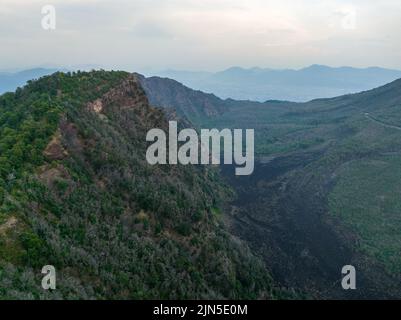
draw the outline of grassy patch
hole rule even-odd
[[[391,273],[400,273],[401,267],[401,173],[401,156],[393,157],[384,157],[367,161],[356,161],[341,170],[339,180],[329,198],[330,212],[338,217],[360,237],[360,250],[376,258],[385,265]]]

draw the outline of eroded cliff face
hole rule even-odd
[[[122,110],[132,108],[143,108],[144,113],[150,109],[148,100],[136,76],[134,75],[128,75],[119,85],[113,88],[107,92],[100,98],[88,103],[88,108],[98,113],[103,111],[103,108],[112,105],[116,106]]]

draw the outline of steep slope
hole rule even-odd
[[[145,135],[150,128],[167,128],[167,122],[161,110],[151,107],[136,77],[123,72],[58,73],[29,83],[26,87],[0,97],[0,298],[80,299],[87,298],[137,299],[150,298],[273,298],[278,296],[264,263],[253,255],[243,243],[234,239],[222,226],[219,205],[228,195],[213,168],[188,166],[149,166],[145,159],[146,144]],[[40,269],[45,265],[55,265],[57,272],[57,289],[53,291],[42,291]]]
[[[357,94],[328,99],[317,100],[303,104],[284,104],[282,114],[278,113],[267,105],[252,109],[254,118],[250,120],[238,108],[228,113],[236,116],[241,126],[248,127],[251,121],[259,119],[256,146],[261,155],[253,177],[231,178],[231,172],[226,173],[239,197],[233,204],[237,215],[234,229],[269,261],[273,261],[273,275],[284,283],[291,283],[316,295],[331,298],[398,298],[401,294],[400,280],[401,276],[400,216],[399,179],[401,155],[401,132],[398,127],[401,114],[401,80],[396,81],[379,88]],[[355,265],[358,272],[358,289],[354,292],[344,292],[339,284],[341,267],[347,264]],[[272,243],[279,249],[271,250]],[[227,125],[229,120],[220,118]]]
[[[190,120],[193,124],[197,125],[205,119],[210,118],[223,113],[226,109],[226,102],[211,94],[206,94],[202,92],[193,90],[176,81],[165,78],[154,77],[146,78],[141,75],[136,75],[150,100],[152,105],[169,109],[174,109],[178,115]]]
[[[327,99],[320,99],[305,103],[295,103],[272,101],[267,103],[227,100],[227,112],[207,119],[200,126],[224,128],[255,128],[255,147],[258,157],[253,175],[246,177],[236,177],[231,167],[222,165],[222,170],[231,186],[235,189],[237,196],[231,204],[231,230],[241,238],[247,240],[253,250],[263,256],[272,269],[274,278],[285,286],[293,286],[315,297],[334,298],[399,298],[401,294],[401,266],[400,207],[399,186],[401,155],[401,80],[397,80],[384,86],[364,92]],[[343,291],[340,284],[341,270],[345,264],[353,264],[357,269],[358,291]]]

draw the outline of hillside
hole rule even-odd
[[[172,80],[159,78],[147,79],[136,74],[100,71],[87,73],[58,73],[29,83],[26,87],[0,97],[0,298],[85,298],[138,299],[163,298],[295,298],[294,292],[300,292],[307,298],[398,298],[401,294],[401,256],[399,178],[401,154],[401,80],[364,92],[302,103],[271,101],[264,103],[248,101],[223,100],[188,88]],[[175,118],[175,114],[204,128],[255,128],[257,160],[254,173],[247,177],[235,177],[231,166],[212,167],[194,166],[149,166],[144,157],[146,149],[145,134],[152,127],[167,128],[166,116]],[[40,268],[51,263],[58,271],[58,290],[52,293],[40,289]],[[343,291],[339,284],[341,267],[350,263],[357,268],[358,291]]]
[[[248,179],[230,179],[239,196],[234,205],[241,208],[237,217],[237,231],[245,238],[269,261],[285,260],[273,268],[273,275],[285,283],[291,283],[330,298],[372,298],[399,297],[401,290],[398,284],[401,277],[401,238],[398,231],[401,227],[400,220],[399,176],[401,159],[401,135],[399,120],[401,116],[401,81],[398,80],[385,86],[357,94],[328,99],[317,100],[302,104],[283,104],[280,111],[273,105],[263,104],[246,111],[254,116],[247,118],[238,107],[226,113],[238,118],[236,124],[246,128],[255,123],[260,132],[255,143],[261,158],[254,175]],[[344,293],[336,284],[341,266],[351,264],[357,267],[359,280],[357,293]],[[215,121],[225,126],[233,120],[220,118]],[[276,243],[280,250],[270,250],[272,243]],[[266,242],[266,247],[261,246],[261,241]]]
[[[123,72],[58,73],[33,81],[23,88],[0,96],[0,298],[23,299],[86,299],[227,298],[244,299],[280,297],[282,293],[275,288],[265,264],[253,255],[245,244],[228,233],[222,223],[221,204],[232,194],[219,180],[215,169],[208,167],[180,166],[149,166],[145,159],[146,144],[145,134],[152,127],[167,128],[167,122],[162,110],[151,107],[137,77]],[[46,292],[41,289],[41,267],[49,264],[55,266],[57,271],[57,290]]]
[[[174,109],[177,113],[180,116],[190,120],[193,124],[198,125],[204,120],[222,114],[226,109],[226,102],[211,94],[207,94],[189,88],[176,81],[170,79],[157,77],[151,77],[147,78],[141,75],[136,74],[152,105],[168,109]]]
[[[236,177],[229,166],[222,166],[222,171],[228,182],[235,190],[237,196],[228,208],[233,218],[230,224],[232,232],[248,242],[253,250],[262,256],[271,267],[274,279],[286,286],[293,286],[315,297],[334,298],[392,298],[400,296],[401,262],[400,210],[401,206],[399,180],[401,157],[401,80],[397,80],[384,86],[360,93],[301,103],[273,101],[262,103],[247,101],[226,100],[227,111],[220,115],[209,118],[202,123],[202,127],[255,129],[255,147],[258,158],[254,173],[248,177]],[[338,284],[341,267],[350,263],[358,268],[358,291],[345,293]]]

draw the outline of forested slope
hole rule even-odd
[[[135,76],[122,72],[97,71],[88,73],[57,73],[29,83],[25,88],[0,96],[0,298],[103,299],[190,298],[275,298],[282,294],[275,290],[265,264],[253,255],[242,242],[233,238],[222,226],[220,205],[231,193],[220,181],[214,168],[207,167],[183,166],[149,166],[146,161],[146,133],[151,127],[167,128],[167,122],[161,110],[151,107]],[[57,290],[45,292],[41,287],[41,268],[45,265],[54,265],[57,271]]]

